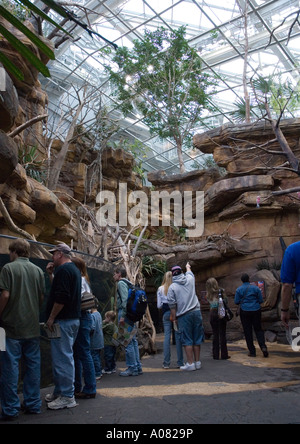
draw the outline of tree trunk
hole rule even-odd
[[[180,169],[180,173],[183,174],[184,174],[186,170],[185,171],[184,159],[183,161],[182,144],[179,142],[177,142],[177,150],[179,163]]]
[[[271,122],[272,128],[280,146],[283,152],[286,156],[291,167],[293,169],[300,175],[299,166],[299,161],[294,154],[289,145],[280,127],[279,122],[274,121],[271,116],[271,113],[269,107],[267,103],[265,103],[265,107],[268,115],[268,117]]]
[[[251,123],[250,114],[250,99],[248,91],[247,82],[247,77],[248,55],[249,49],[248,28],[248,1],[246,0],[245,5],[244,15],[245,31],[245,50],[244,59],[243,80],[243,84],[245,103],[245,120],[247,124]]]

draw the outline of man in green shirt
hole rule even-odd
[[[20,406],[20,401],[18,395],[19,361],[23,356],[25,364],[25,372],[23,382],[24,408],[27,413],[40,413],[41,406],[40,391],[40,341],[39,313],[45,290],[45,281],[43,271],[29,261],[30,245],[25,239],[17,239],[10,244],[9,249],[11,262],[5,265],[1,271],[0,278],[0,325],[6,331],[6,351],[1,353],[0,357],[1,367],[1,392],[2,420],[12,420],[18,417]]]

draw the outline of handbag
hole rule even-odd
[[[96,300],[95,296],[91,293],[86,291],[86,292],[83,293],[81,299],[81,311],[85,311],[90,310],[96,306]]]
[[[226,312],[223,299],[220,296],[219,300],[218,309],[218,315],[219,319],[222,319],[226,317]]]
[[[234,315],[232,311],[229,307],[225,301],[224,299],[223,302],[225,310],[225,316],[227,320],[227,321],[231,321],[233,319]]]

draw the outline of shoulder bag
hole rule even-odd
[[[232,311],[229,307],[225,300],[223,298],[223,302],[225,310],[225,317],[227,321],[231,321],[233,319],[234,315]]]
[[[90,310],[96,306],[96,299],[94,295],[92,293],[88,292],[84,292],[82,295],[81,300],[81,311],[85,311]]]

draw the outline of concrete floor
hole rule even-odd
[[[269,344],[270,357],[266,360],[259,351],[256,358],[248,358],[244,340],[229,344],[230,361],[214,361],[211,357],[211,342],[207,341],[202,347],[201,357],[202,369],[194,372],[183,372],[176,368],[176,349],[172,345],[172,368],[168,370],[162,369],[163,356],[162,351],[163,335],[158,335],[158,344],[159,354],[142,358],[144,374],[137,377],[121,378],[117,373],[126,367],[124,362],[118,362],[118,372],[112,375],[104,375],[97,385],[98,396],[93,400],[80,400],[76,408],[57,411],[47,410],[44,400],[42,414],[37,416],[20,414],[19,419],[11,424],[107,424],[114,425],[135,424],[142,425],[146,424],[169,425],[177,426],[181,424],[194,426],[198,424],[291,424],[300,423],[300,354],[292,351],[290,346],[275,344]],[[51,388],[42,390],[42,397],[51,392]]]

